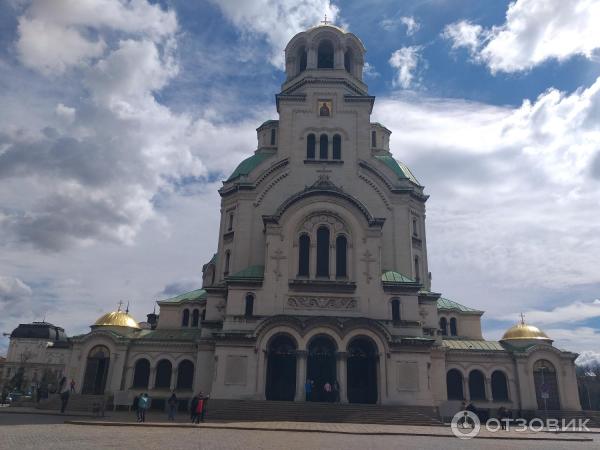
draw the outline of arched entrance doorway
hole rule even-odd
[[[377,387],[377,363],[378,359],[376,347],[372,340],[366,337],[357,337],[351,341],[348,347],[347,362],[347,385],[348,401],[351,403],[368,403],[373,404],[377,403],[378,394]]]
[[[556,370],[554,366],[549,360],[537,360],[533,367],[533,372],[536,396],[538,407],[538,409],[559,410],[560,408],[559,396]]]
[[[336,346],[333,340],[329,336],[320,335],[313,338],[308,345],[307,372],[307,380],[312,380],[314,384],[312,392],[312,401],[334,401],[333,394],[327,394],[323,388],[328,381],[333,386],[334,382],[337,378],[336,371]]]
[[[267,400],[290,401],[294,400],[296,388],[296,356],[297,346],[294,340],[288,335],[277,335],[271,341],[268,347],[267,375],[265,391]]]
[[[104,346],[96,346],[89,353],[87,360],[82,391],[83,394],[93,394],[97,395],[104,394],[108,374],[110,358],[110,351]]]

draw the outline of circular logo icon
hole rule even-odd
[[[451,428],[454,435],[460,439],[471,439],[479,434],[481,426],[480,421],[476,414],[470,411],[458,411],[453,417],[451,423]]]

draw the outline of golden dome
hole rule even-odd
[[[505,332],[501,340],[540,340],[551,341],[551,339],[541,330],[535,326],[526,324],[523,319],[522,321],[510,328]]]
[[[96,321],[93,326],[115,326],[132,328],[136,329],[140,329],[137,321],[126,312],[119,310],[105,314]]]

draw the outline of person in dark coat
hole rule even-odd
[[[60,412],[63,413],[65,412],[69,399],[70,393],[70,388],[68,385],[67,378],[63,375],[59,384],[59,390],[61,401],[61,408]]]
[[[173,421],[175,420],[175,415],[177,410],[178,400],[175,393],[173,392],[171,396],[168,400],[167,402],[168,414],[168,420]]]

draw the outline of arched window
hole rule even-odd
[[[416,217],[412,219],[412,223],[413,231],[412,229],[413,235],[414,237],[418,237],[418,230]]]
[[[420,257],[416,256],[414,258],[414,266],[415,276],[415,280],[418,284],[420,281],[420,269],[419,258]]]
[[[317,231],[317,266],[316,275],[319,277],[329,277],[329,247],[330,233],[328,228],[322,225]]]
[[[317,68],[334,68],[334,48],[332,43],[328,40],[324,40],[319,43],[318,49],[318,61]]]
[[[328,159],[328,137],[325,133],[320,136],[320,140],[319,157],[321,159]]]
[[[461,372],[456,369],[452,369],[447,372],[446,380],[447,386],[447,396],[448,400],[464,400],[463,385],[463,378]]]
[[[276,131],[273,127],[273,129],[271,129],[270,141],[270,145],[273,146],[275,145],[276,141]]]
[[[311,133],[307,137],[307,154],[306,158],[309,159],[315,159],[316,155],[316,139],[315,135]]]
[[[372,131],[371,134],[371,145],[372,147],[376,147],[376,142],[377,140],[376,135],[376,131]]]
[[[309,276],[310,246],[310,238],[307,234],[302,234],[299,239],[299,262],[298,275],[307,277]]]
[[[233,224],[234,214],[232,213],[230,213],[228,219],[228,231],[231,231],[233,228]]]
[[[352,73],[353,54],[351,49],[349,49],[345,52],[344,57],[344,66],[346,71],[350,73]]]
[[[176,389],[192,389],[193,384],[194,372],[194,365],[191,361],[187,360],[183,360],[178,364],[177,380]]]
[[[298,56],[299,60],[299,73],[305,71],[307,66],[307,54],[306,49],[303,45],[299,50]]]
[[[449,322],[450,328],[450,335],[453,336],[457,336],[457,319],[455,318],[451,318]]]
[[[251,294],[247,294],[245,300],[245,317],[251,317],[253,316],[254,296]]]
[[[398,322],[401,320],[400,309],[400,302],[398,299],[394,299],[391,303],[392,309],[392,319],[394,322]]]
[[[441,333],[443,336],[447,336],[447,320],[445,317],[441,317],[439,321],[439,325],[441,332]]]
[[[231,253],[228,249],[225,254],[225,261],[224,274],[226,277],[229,273],[230,267],[230,259]]]
[[[486,400],[485,387],[485,380],[484,376],[482,372],[478,370],[472,370],[469,375],[469,392],[471,400]]]
[[[163,359],[157,363],[156,371],[155,388],[170,388],[170,384],[172,371],[172,365],[169,360]]]
[[[347,240],[345,236],[341,235],[336,238],[336,277],[347,277]]]
[[[134,374],[132,386],[134,388],[148,388],[149,377],[150,373],[150,362],[146,359],[140,359],[135,363],[134,370]]]
[[[333,136],[333,141],[332,158],[335,160],[341,160],[341,139],[340,135],[337,134]]]
[[[495,401],[506,401],[509,399],[508,394],[508,387],[506,375],[502,371],[497,370],[492,373],[491,379],[492,399]]]
[[[199,321],[199,316],[200,314],[198,309],[194,309],[192,315],[192,321],[191,326],[194,327],[198,327]]]
[[[182,317],[182,326],[185,327],[189,326],[189,324],[190,314],[189,309],[184,309]]]

